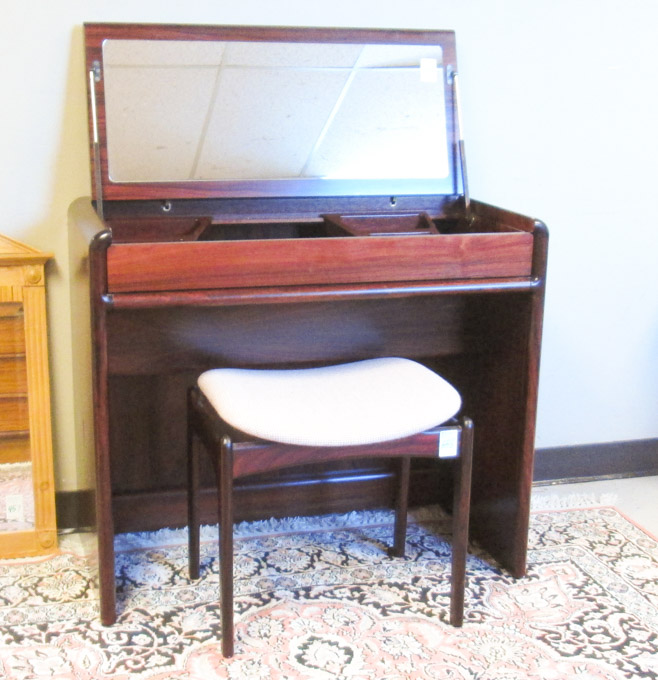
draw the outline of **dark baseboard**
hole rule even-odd
[[[658,475],[658,439],[649,439],[541,449],[536,450],[534,474],[534,484],[548,484]]]
[[[57,526],[59,530],[68,529],[83,529],[95,526],[95,493],[93,489],[84,489],[86,490],[68,491],[62,491],[56,492],[56,510]]]
[[[287,507],[294,514],[307,514],[327,512],[341,512],[390,504],[393,493],[389,474],[375,475],[364,471],[362,475],[356,474],[338,480],[326,478],[301,479],[276,493],[262,485],[250,486],[245,496],[246,503],[240,503],[241,493],[236,490],[236,505],[242,506],[243,516],[235,519],[254,519],[263,515],[279,515],[281,507]],[[534,483],[540,485],[654,475],[658,475],[658,438],[632,441],[538,449],[535,458]],[[159,492],[115,500],[116,531],[132,531],[131,519],[134,515],[140,518],[140,529],[159,528],[163,525],[163,507],[169,507],[172,517],[184,517],[185,491]],[[79,529],[95,526],[94,493],[93,489],[56,493],[57,520],[59,529]],[[422,503],[428,498],[434,481],[426,474],[416,479],[414,500]],[[209,508],[213,500],[209,496],[204,504]],[[294,499],[294,508],[290,508],[290,499]],[[342,487],[340,493],[336,493],[338,485]]]

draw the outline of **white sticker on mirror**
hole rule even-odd
[[[438,61],[434,58],[420,58],[420,81],[426,83],[433,83],[438,82]]]

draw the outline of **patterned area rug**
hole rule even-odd
[[[384,551],[391,538],[391,513],[359,513],[346,516],[240,525],[236,545],[236,655],[230,661],[221,658],[217,604],[218,564],[214,530],[205,531],[202,549],[202,579],[193,585],[187,578],[185,532],[123,537],[118,543],[119,623],[107,629],[100,625],[93,558],[66,552],[49,559],[0,562],[0,678],[27,680],[31,678],[124,679],[304,678],[366,680],[390,680],[406,678],[516,680],[658,678],[658,543],[610,507],[581,510],[538,512],[532,516],[528,577],[515,581],[478,552],[470,557],[466,620],[461,630],[447,624],[449,547],[443,538],[447,522],[435,511],[425,511],[410,527],[406,559],[389,559]],[[288,534],[300,522],[304,522],[304,533]]]

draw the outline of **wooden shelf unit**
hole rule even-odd
[[[51,416],[45,294],[45,262],[53,256],[37,250],[4,236],[0,236],[0,465],[31,463],[33,497],[35,514],[33,529],[0,532],[0,558],[10,558],[46,554],[57,549],[51,422]],[[0,498],[0,503],[6,503],[8,499]]]

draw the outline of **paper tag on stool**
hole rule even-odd
[[[442,430],[439,434],[438,454],[439,458],[457,458],[458,450],[459,429],[450,429],[448,430]]]

